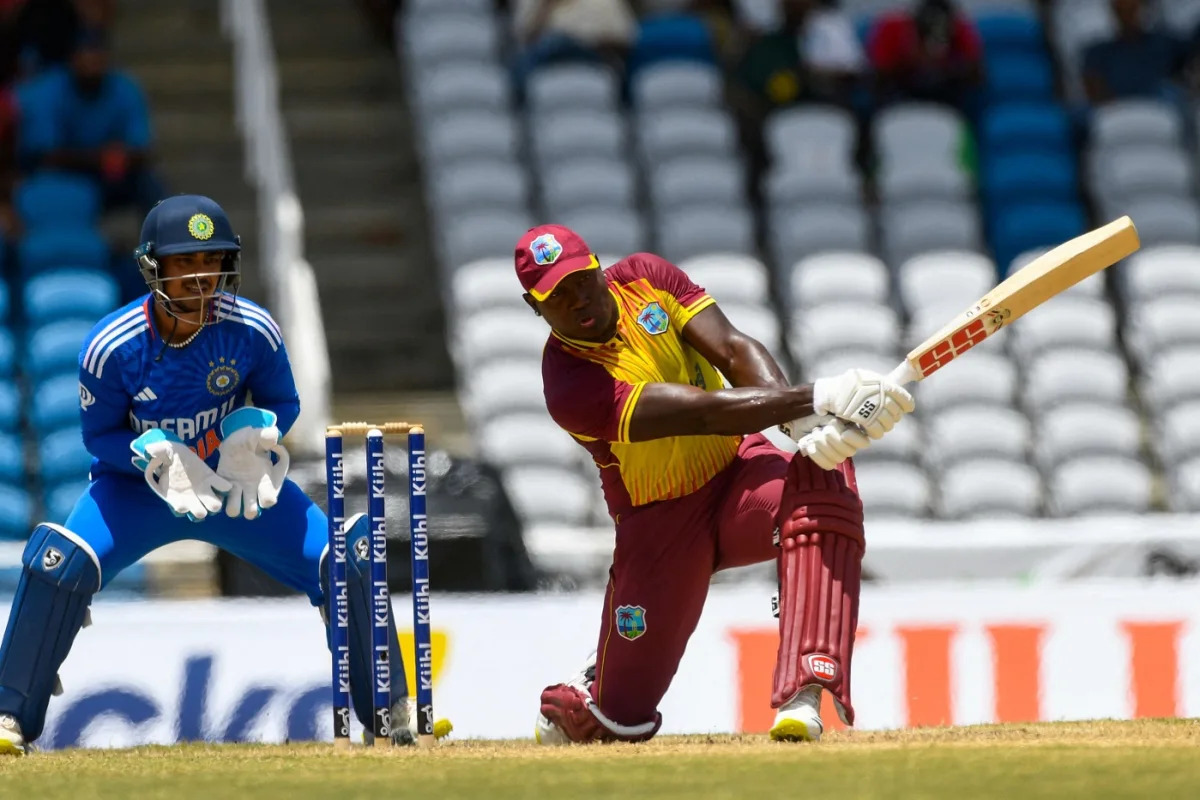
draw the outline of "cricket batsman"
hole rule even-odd
[[[780,641],[771,704],[778,711],[769,735],[777,741],[815,741],[821,736],[820,693],[828,689],[843,720],[852,725],[851,670],[864,542],[863,515],[850,456],[887,432],[915,406],[909,392],[877,373],[856,369],[794,388],[764,347],[732,326],[711,297],[674,265],[648,252],[631,255],[604,271],[582,238],[564,226],[545,225],[529,230],[516,244],[515,267],[526,301],[552,328],[543,355],[544,394],[550,415],[593,456],[616,529],[615,550],[604,601],[596,654],[576,677],[542,692],[535,736],[540,743],[647,740],[663,723],[658,708],[702,611],[711,577],[715,571],[772,560],[778,563]],[[759,432],[778,425],[798,441],[798,452],[789,456]]]
[[[61,692],[57,674],[81,628],[90,623],[90,602],[116,575],[158,547],[188,538],[207,542],[245,559],[307,597],[325,613],[327,523],[325,514],[286,476],[290,460],[281,440],[299,415],[299,399],[280,330],[266,309],[238,296],[240,242],[221,206],[205,196],[181,195],[162,200],[146,215],[135,259],[150,292],[100,321],[83,344],[79,359],[79,389],[83,442],[93,456],[89,485],[63,525],[44,523],[34,528],[22,555],[23,568],[0,647],[0,753],[21,755],[41,735],[50,696]],[[356,555],[355,541],[369,534],[360,514],[346,521],[353,708],[370,735],[371,717],[369,564]],[[392,739],[407,744],[415,732],[397,637],[392,630]]]

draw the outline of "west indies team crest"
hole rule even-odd
[[[207,390],[214,396],[224,396],[235,390],[240,382],[240,375],[236,368],[237,359],[230,359],[227,364],[226,358],[222,357],[217,361],[209,361],[210,370],[206,380]]]
[[[615,611],[617,628],[619,635],[629,640],[635,640],[643,635],[647,629],[645,617],[646,613],[644,607],[637,605],[622,605],[617,607]]]
[[[537,265],[544,266],[554,264],[561,255],[563,248],[554,235],[547,233],[536,237],[530,244],[530,250]]]
[[[667,331],[669,323],[669,318],[667,313],[658,302],[652,302],[641,310],[637,316],[637,323],[651,335],[659,335]]]
[[[196,239],[202,241],[210,239],[214,233],[214,224],[210,217],[202,213],[197,213],[190,218],[187,225],[189,233]]]

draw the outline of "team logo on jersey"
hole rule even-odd
[[[556,262],[562,253],[563,248],[553,234],[544,234],[535,238],[530,244],[530,250],[534,258],[535,263],[542,266],[550,265]]]
[[[240,375],[236,368],[237,359],[230,359],[227,364],[225,358],[221,357],[217,362],[209,361],[210,369],[206,381],[207,390],[214,396],[224,396],[235,390],[240,381]]]
[[[96,399],[81,381],[79,387],[79,393],[81,409],[85,411],[89,407],[95,403]]]
[[[56,569],[63,563],[64,557],[60,550],[50,546],[45,552],[42,561],[43,568],[47,571],[52,571]]]
[[[652,302],[641,310],[637,316],[637,323],[651,335],[660,335],[668,330],[669,319],[667,313],[658,302]]]
[[[619,635],[629,640],[635,640],[643,635],[647,629],[645,617],[646,612],[643,606],[637,605],[621,605],[615,609],[617,629]]]
[[[210,217],[201,213],[192,216],[189,220],[187,226],[189,232],[195,239],[203,241],[211,238],[214,233],[214,224]]]

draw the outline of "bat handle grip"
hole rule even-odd
[[[888,373],[887,378],[891,381],[902,385],[914,382],[919,381],[921,377],[920,373],[915,370],[906,359],[896,366],[893,370]]]

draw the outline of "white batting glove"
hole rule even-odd
[[[898,384],[878,373],[869,370],[851,369],[836,377],[817,379],[813,385],[813,407],[815,412],[821,414],[831,414],[843,420],[857,424],[873,439],[878,439],[891,429],[903,416],[914,411],[915,403],[910,393]]]
[[[798,441],[798,451],[823,469],[832,470],[844,461],[870,445],[870,438],[854,424],[839,419],[813,429]]]
[[[244,407],[233,412],[222,421],[217,473],[232,484],[225,503],[227,515],[234,518],[241,516],[248,520],[256,520],[261,510],[269,509],[276,504],[290,465],[290,455],[280,442],[281,434],[276,424],[277,416],[271,411],[250,407]]]
[[[230,483],[218,475],[201,459],[175,436],[160,429],[151,429],[130,443],[134,454],[132,463],[142,470],[147,483],[154,492],[169,505],[175,516],[185,516],[193,522],[203,521],[209,513],[219,513],[224,503],[223,495],[232,488]]]

